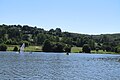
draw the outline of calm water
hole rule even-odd
[[[0,52],[0,80],[120,80],[120,55],[102,54],[75,54],[65,55],[65,53],[33,53],[31,54],[27,53],[23,55],[18,54],[14,52]]]

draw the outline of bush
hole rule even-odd
[[[67,52],[71,52],[71,46],[67,45],[64,47],[64,51]]]
[[[110,46],[106,46],[106,50],[107,52],[111,51],[111,47]]]
[[[7,46],[5,44],[1,44],[0,47],[0,51],[6,51],[7,50]]]
[[[42,50],[45,52],[50,52],[51,50],[51,46],[52,48],[51,42],[49,40],[45,40],[43,44]]]
[[[19,43],[15,40],[12,40],[10,39],[6,41],[5,44],[10,45],[17,45]]]
[[[16,45],[13,50],[14,51],[18,51],[18,47]]]
[[[55,43],[50,42],[50,40],[45,40],[45,42],[43,44],[42,50],[45,52],[64,52],[64,44],[59,42]]]
[[[82,50],[84,53],[90,53],[91,51],[91,50],[88,44],[84,44]]]
[[[97,53],[99,50],[99,48],[96,48]]]
[[[118,53],[120,53],[120,47],[119,46],[115,48],[115,52]]]
[[[8,45],[12,44],[12,40],[10,39],[6,41],[5,44],[9,44]]]
[[[52,44],[52,51],[55,52],[64,52],[64,44],[57,42],[59,43]]]

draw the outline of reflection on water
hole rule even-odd
[[[18,54],[14,52],[0,52],[0,80],[119,80],[120,78],[120,59],[120,55],[102,54],[73,54],[67,55],[64,53],[41,53],[33,53],[31,54],[27,53],[23,55]]]

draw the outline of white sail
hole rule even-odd
[[[24,42],[20,48],[20,54],[24,53],[25,44]]]

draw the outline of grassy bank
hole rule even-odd
[[[42,46],[27,46],[29,47],[25,47],[25,51],[28,52],[32,51],[33,52],[41,52],[42,50]],[[107,52],[102,50],[96,51],[97,50],[92,50],[91,53],[98,54],[115,54],[115,52]],[[78,53],[82,52],[82,47],[72,47],[71,49],[71,53]],[[19,49],[19,45],[9,45],[7,47],[7,51],[13,51],[14,47],[17,46]]]
[[[92,50],[91,53],[98,54],[117,54],[114,52],[107,52],[102,50],[96,51],[97,50]],[[77,53],[82,52],[82,47],[72,47],[71,52],[73,53]]]
[[[30,51],[35,52],[41,52],[42,50],[42,46],[27,46],[29,47],[25,47],[25,51],[30,52]],[[20,48],[19,45],[9,45],[8,44],[7,48],[8,46],[7,51],[13,51],[14,47],[17,46],[19,48]]]
[[[72,47],[71,50],[72,53],[77,53],[82,52],[82,47]]]

